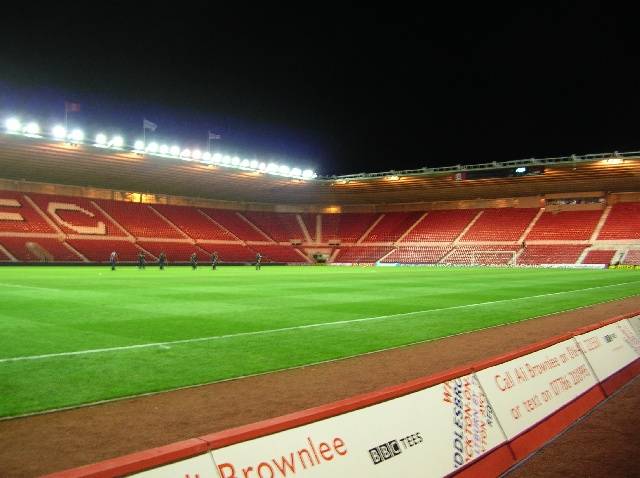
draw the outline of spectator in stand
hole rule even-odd
[[[146,264],[144,251],[143,253],[142,250],[138,255],[138,268],[141,269],[145,269],[145,264]]]
[[[197,268],[197,256],[195,252],[190,256],[190,262],[193,270],[196,270]]]
[[[116,265],[119,261],[118,256],[119,252],[117,249],[110,254],[110,262],[111,270],[115,270],[115,267]]]
[[[216,264],[218,260],[218,252],[216,251],[214,251],[211,256],[211,262],[213,271],[214,270],[216,270]]]
[[[260,270],[261,268],[261,262],[262,256],[260,252],[258,252],[256,256],[256,270]]]
[[[166,254],[163,250],[160,254],[158,259],[159,265],[160,270],[164,270],[165,265],[166,261]]]

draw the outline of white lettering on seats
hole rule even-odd
[[[19,213],[11,212],[6,212],[0,211],[0,220],[11,221],[26,221]],[[0,207],[12,207],[19,208],[23,206],[15,199],[4,199],[0,198]]]
[[[71,211],[76,211],[94,219],[96,215],[79,206],[74,204],[54,202],[50,202],[47,209],[50,214],[61,224],[82,234],[106,235],[106,226],[101,220],[94,226],[83,226],[71,224],[60,217],[57,212],[58,210]]]

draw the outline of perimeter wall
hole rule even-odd
[[[497,476],[528,456],[640,374],[640,311],[616,317],[492,359],[332,404],[92,465],[54,474],[50,478],[129,476],[199,478],[351,477],[355,476],[378,477],[401,476],[455,477]]]

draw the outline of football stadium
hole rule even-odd
[[[7,121],[0,132],[0,313],[4,345],[0,357],[1,476],[218,476],[222,477],[329,476],[532,476],[527,464],[535,454],[556,453],[548,444],[572,432],[606,437],[603,423],[628,420],[615,403],[633,404],[640,365],[640,152],[619,152],[474,164],[396,171],[330,176],[215,151],[191,151],[149,142],[129,145],[114,138],[48,134],[34,126]],[[637,462],[631,455],[614,469],[632,472]],[[606,418],[594,425],[588,420],[603,412]]]

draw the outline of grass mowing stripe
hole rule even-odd
[[[535,299],[559,295],[590,291],[605,288],[623,286],[631,284],[640,283],[640,281],[633,281],[625,283],[615,284],[538,295],[492,301],[433,309],[363,318],[311,324],[289,327],[216,336],[195,338],[180,340],[115,347],[100,349],[87,350],[30,356],[8,358],[0,359],[0,363],[26,360],[30,360],[77,355],[110,352],[140,348],[168,346],[195,342],[236,338],[254,335],[267,334],[318,327],[323,327],[396,318],[412,315],[423,314],[458,309],[491,305],[515,301]]]
[[[112,273],[105,267],[0,267],[1,283],[26,287],[0,287],[0,358],[36,356],[79,351],[120,348],[117,353],[89,353],[51,357],[41,360],[5,361],[0,366],[0,417],[10,417],[209,383],[345,358],[537,317],[640,294],[637,270],[603,270],[496,268],[267,267],[260,271],[247,267],[229,267],[192,271],[187,267],[140,271],[135,267],[122,267]],[[199,340],[195,339],[226,336],[225,340]],[[188,339],[184,346],[170,345]]]

